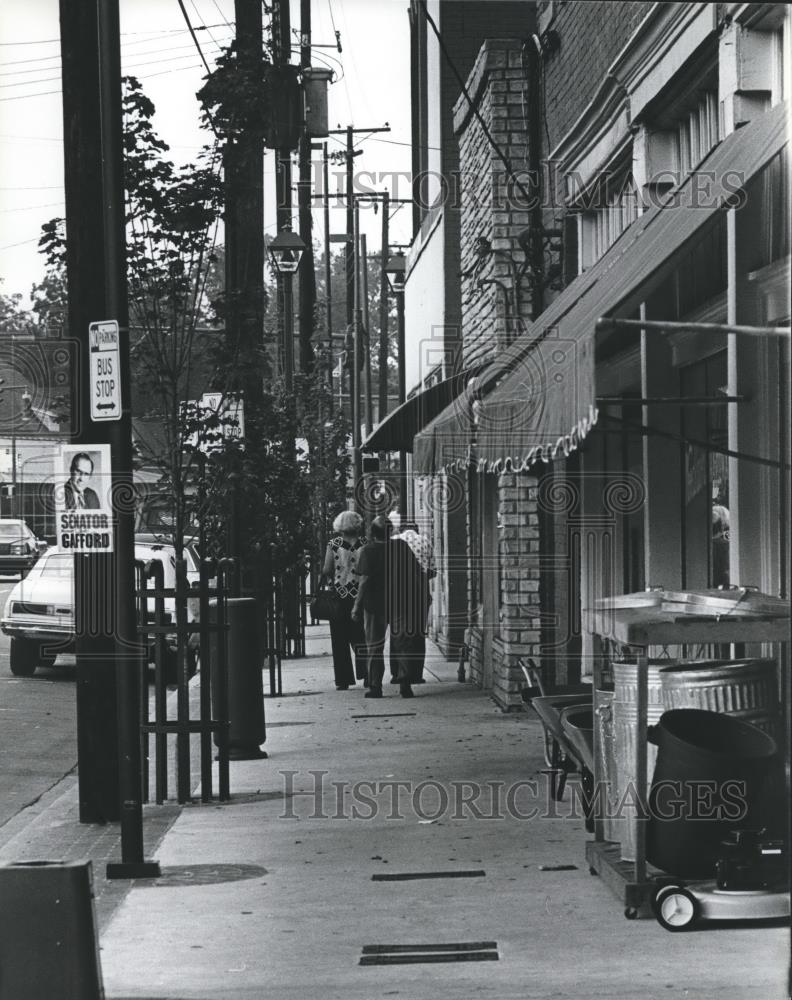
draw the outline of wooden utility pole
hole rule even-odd
[[[362,478],[361,425],[361,382],[360,378],[362,365],[362,333],[360,319],[360,305],[361,289],[360,274],[356,259],[359,242],[359,211],[357,201],[352,198],[352,220],[353,270],[352,274],[353,284],[353,363],[350,381],[352,398],[351,403],[353,450],[353,472],[356,496],[358,485]]]
[[[301,129],[298,156],[299,179],[297,192],[298,204],[299,234],[305,245],[298,275],[300,313],[299,320],[299,348],[300,370],[307,373],[314,369],[314,353],[312,341],[315,323],[316,281],[312,234],[311,187],[311,152],[312,146],[307,127],[304,123]],[[303,71],[311,67],[311,0],[301,0],[301,54],[300,65]]]
[[[390,196],[388,192],[382,192],[382,217],[380,291],[380,334],[379,351],[378,422],[383,420],[388,410],[388,316],[389,312],[388,303],[388,283],[386,269],[389,257],[389,230]]]
[[[326,141],[323,145],[323,181],[324,199],[323,208],[324,230],[326,305],[326,321],[328,356],[328,371],[327,375],[329,392],[330,413],[332,414],[333,402],[333,369],[334,357],[332,297],[332,274],[330,250],[329,178],[329,166],[328,145]],[[343,366],[341,372],[341,381],[343,384]]]
[[[120,50],[117,0],[81,4],[60,0],[67,242],[66,260],[70,331],[79,343],[73,406],[73,442],[84,447],[110,445],[112,489],[105,470],[99,486],[104,507],[116,497],[133,495],[130,396],[129,344],[124,217]],[[140,654],[135,605],[134,546],[134,514],[127,504],[113,505],[113,551],[75,555],[75,618],[77,669],[78,772],[81,822],[121,821],[122,862],[108,866],[108,877],[145,877],[160,874],[156,862],[143,862],[139,687]],[[120,418],[94,421],[89,394],[89,324],[109,320],[117,321],[120,398]]]
[[[291,148],[287,145],[276,148],[276,228],[278,232],[292,227],[292,179]],[[291,40],[291,24],[289,0],[274,0],[272,7],[272,32],[273,62],[276,67],[285,65],[290,62]],[[279,327],[286,335],[286,310],[292,308],[292,301],[286,302],[285,282],[279,280],[277,293],[278,313],[280,320]],[[289,376],[293,369],[294,342],[285,343],[288,338],[284,335],[284,342],[281,346],[282,369],[280,374]]]
[[[367,435],[371,432],[373,419],[372,410],[371,348],[369,307],[368,294],[368,262],[367,239],[365,234],[360,234],[359,259],[359,264],[361,272],[362,296],[362,305],[361,314],[358,321],[361,325],[364,337],[364,344],[363,361],[365,373],[365,426]]]
[[[244,391],[246,405],[252,411],[261,397],[260,373],[248,362],[260,352],[263,335],[263,281],[264,259],[263,226],[263,134],[248,130],[226,141],[225,156],[226,297],[229,305],[225,336],[238,353],[241,385],[225,386],[226,390],[238,388]],[[261,5],[245,0],[235,0],[236,45],[239,61],[245,65],[253,66],[262,59],[263,30]],[[238,557],[241,553],[234,551],[231,555]]]
[[[354,299],[355,249],[353,244],[354,212],[355,193],[354,188],[354,158],[362,154],[362,150],[354,150],[354,135],[361,133],[372,134],[380,132],[390,132],[390,126],[385,126],[370,128],[355,128],[350,125],[343,129],[329,130],[329,135],[345,135],[346,139],[345,157],[346,161],[346,280],[347,286],[346,309],[346,322],[348,331],[354,328]],[[326,188],[324,197],[329,197],[329,192]]]

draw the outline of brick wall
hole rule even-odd
[[[551,149],[566,134],[592,100],[610,65],[654,4],[647,2],[602,2],[598,0],[569,0],[565,2],[554,0],[553,4],[539,3],[540,24],[555,31],[560,43],[559,48],[546,59],[544,68],[546,104],[545,109]]]
[[[541,542],[541,529],[538,505],[538,480],[534,475],[509,473],[497,476],[499,522],[500,602],[498,622],[488,623],[491,634],[491,647],[488,654],[484,624],[475,624],[467,630],[466,639],[469,649],[469,674],[471,681],[483,686],[488,680],[494,702],[505,711],[522,709],[521,688],[524,682],[518,662],[522,656],[540,657],[540,577],[539,558]],[[473,529],[468,518],[468,531]],[[489,654],[490,663],[484,663]]]
[[[462,213],[461,232],[461,271],[467,275],[477,265],[476,242],[481,236],[487,238],[495,250],[509,252],[519,265],[524,258],[516,237],[529,224],[530,216],[514,195],[503,164],[466,99],[461,97],[454,110],[454,126],[460,145],[460,171],[458,189]],[[519,173],[528,169],[521,41],[516,39],[487,39],[483,45],[467,83],[469,93],[482,120],[514,170]],[[512,339],[514,325],[508,319],[511,306],[502,289],[494,284],[478,285],[478,279],[502,281],[509,290],[513,285],[508,261],[495,254],[473,276],[462,279],[462,324],[463,358],[466,365],[490,359]],[[527,294],[523,294],[523,315],[527,315],[530,305]]]
[[[538,657],[540,645],[540,580],[539,557],[541,540],[538,510],[538,480],[531,474],[503,474],[498,477],[500,524],[501,605],[500,632],[493,643],[493,698],[500,707],[508,709],[522,708],[520,690],[524,682],[517,660],[522,656]]]

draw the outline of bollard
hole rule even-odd
[[[229,598],[226,602],[228,629],[227,681],[228,687],[229,760],[265,759],[268,755],[259,748],[266,738],[261,660],[258,637],[257,606],[254,598]],[[219,674],[215,668],[217,657],[212,655],[212,698],[215,705],[219,704]],[[216,601],[211,601],[209,606],[216,609]]]
[[[97,1000],[104,998],[94,915],[91,863],[29,862],[0,866],[0,1000]]]

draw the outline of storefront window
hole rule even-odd
[[[729,586],[729,489],[727,456],[711,448],[726,448],[728,443],[727,410],[726,405],[684,406],[682,413],[682,432],[686,442],[684,446],[683,517],[683,586],[693,589]],[[681,392],[683,396],[715,397],[726,392],[727,376],[727,353],[723,351],[680,370]]]

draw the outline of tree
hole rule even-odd
[[[22,294],[15,293],[9,296],[0,293],[0,332],[10,336],[14,334],[27,332],[33,320],[29,312],[21,308]]]

